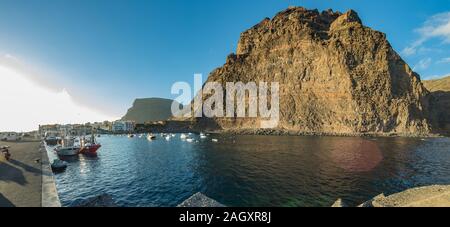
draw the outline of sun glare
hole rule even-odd
[[[61,124],[94,122],[97,121],[112,120],[113,118],[100,113],[90,108],[76,104],[72,99],[70,94],[64,89],[59,92],[51,91],[36,84],[24,75],[13,69],[5,66],[0,65],[0,131],[28,131],[37,130],[39,124],[51,124],[56,123]]]

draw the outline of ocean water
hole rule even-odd
[[[55,176],[58,192],[63,206],[71,206],[87,198],[106,193],[112,196],[118,206],[174,207],[198,191],[228,206],[261,207],[330,206],[340,197],[350,205],[357,205],[381,193],[388,195],[413,187],[434,184],[450,184],[450,138],[419,139],[415,138],[364,138],[340,137],[251,136],[214,135],[202,140],[194,134],[198,142],[189,143],[181,140],[178,134],[169,141],[159,136],[155,141],[149,141],[145,138],[130,138],[123,136],[103,136],[97,140],[102,144],[98,158],[89,158],[82,156],[68,160],[69,165],[66,171]],[[219,142],[212,142],[211,138],[217,138]]]

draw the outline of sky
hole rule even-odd
[[[57,105],[52,102],[35,108],[56,110],[49,113],[42,111],[32,121],[15,124],[10,122],[24,121],[16,113],[31,111],[26,108],[35,103],[36,99],[18,98],[2,90],[0,104],[9,106],[0,119],[0,131],[11,130],[25,130],[37,128],[36,123],[61,123],[83,121],[87,119],[115,119],[125,114],[135,98],[155,97],[176,98],[171,92],[171,85],[178,81],[193,82],[193,74],[202,73],[205,79],[212,70],[224,64],[227,55],[235,51],[240,33],[267,17],[271,17],[290,6],[303,6],[307,8],[323,10],[330,8],[336,11],[356,10],[366,26],[384,32],[394,48],[423,79],[437,78],[450,74],[450,0],[428,1],[408,0],[296,0],[141,0],[0,0],[0,77],[0,84],[16,88],[27,97],[31,96],[65,101]],[[29,82],[30,86],[24,91],[12,77],[18,77]],[[69,109],[78,114],[66,115],[62,109]]]

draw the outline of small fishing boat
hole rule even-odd
[[[78,155],[81,147],[80,144],[80,140],[78,139],[67,137],[63,139],[61,145],[59,145],[54,149],[58,156],[74,156]]]
[[[133,134],[128,134],[128,138],[132,138],[136,136]]]
[[[95,136],[92,134],[90,141],[84,138],[81,141],[81,146],[80,153],[85,155],[90,156],[96,157],[97,155],[97,151],[101,146],[101,144],[97,143],[95,139]]]
[[[183,133],[180,135],[181,140],[182,139],[186,139],[187,137],[187,135]]]
[[[172,136],[168,135],[164,137],[166,138],[165,139],[168,141],[172,138],[170,137]]]
[[[190,143],[194,142],[194,139],[191,138],[187,138],[186,141]]]
[[[218,142],[218,139],[212,139],[212,142]]]
[[[60,172],[64,171],[67,167],[67,162],[57,159],[56,159],[52,162],[51,167],[52,171],[55,172]]]
[[[200,133],[200,138],[203,139],[207,138],[207,137],[204,133]]]
[[[154,140],[155,138],[156,140],[156,136],[152,134],[148,134],[147,139],[150,141]]]
[[[75,156],[79,154],[80,148],[78,147],[72,147],[74,146],[67,147],[57,146],[59,147],[55,148],[55,152],[56,152],[58,156]]]

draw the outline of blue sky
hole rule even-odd
[[[77,102],[92,106],[116,116],[123,115],[134,99],[140,97],[155,97],[176,98],[169,91],[175,81],[185,81],[192,82],[194,73],[202,73],[206,76],[209,72],[223,64],[227,55],[235,51],[240,33],[267,17],[272,17],[278,12],[292,5],[323,10],[330,8],[341,11],[352,9],[357,10],[365,25],[385,33],[393,46],[415,70],[424,78],[437,77],[450,74],[450,0],[430,1],[399,0],[391,1],[353,0],[308,0],[297,1],[277,0],[160,0],[133,1],[95,0],[20,0],[0,0],[0,55],[11,56],[38,73],[37,79],[56,89],[65,88]]]

